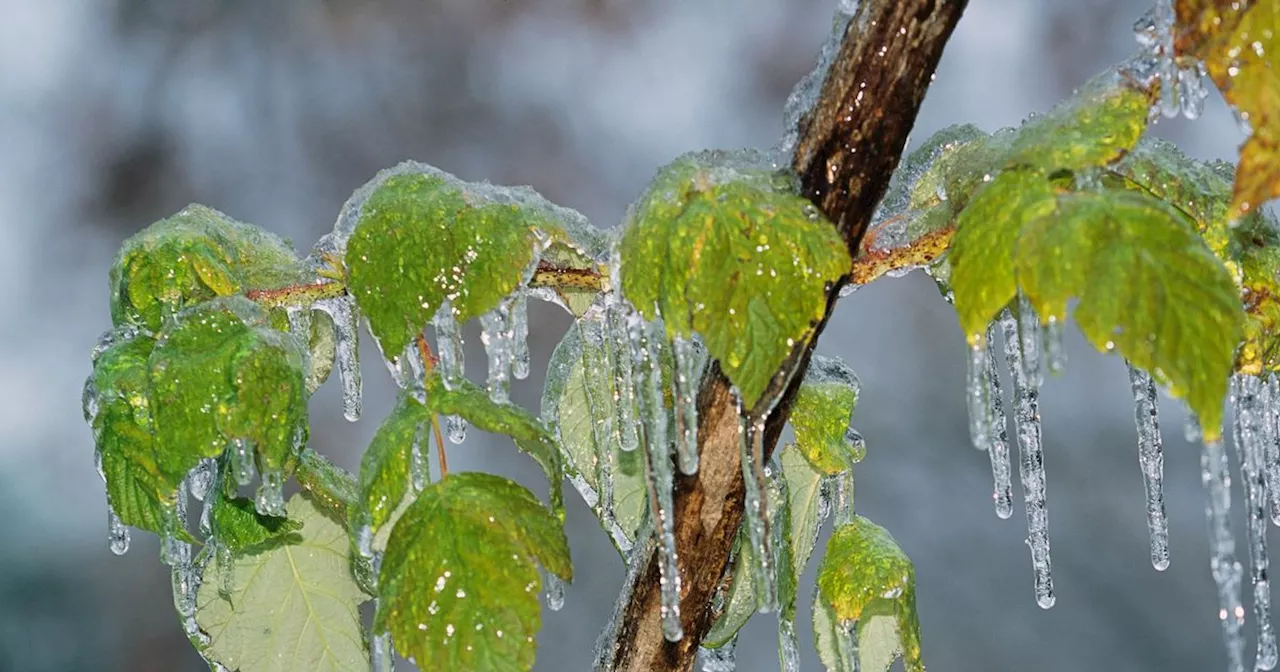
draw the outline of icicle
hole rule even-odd
[[[1266,535],[1267,511],[1263,457],[1265,436],[1264,425],[1267,419],[1269,388],[1261,379],[1253,376],[1237,375],[1232,377],[1233,399],[1233,443],[1237,452],[1245,495],[1250,564],[1250,576],[1254,591],[1253,605],[1258,635],[1256,669],[1270,670],[1275,668],[1277,661],[1277,645],[1275,632],[1271,620],[1271,594],[1268,576],[1269,566]]]
[[[447,389],[454,390],[463,380],[465,373],[464,343],[461,330],[450,302],[445,300],[439,308],[433,318],[433,326],[436,334],[437,346],[436,354],[438,358],[442,381]]]
[[[543,571],[543,578],[544,596],[548,608],[552,611],[559,611],[563,608],[565,601],[565,586],[563,580],[553,573],[547,571]]]
[[[646,464],[652,513],[658,541],[662,607],[662,624],[664,636],[668,641],[679,641],[683,636],[680,612],[681,577],[679,571],[674,532],[673,469],[667,430],[667,417],[661,371],[661,346],[663,339],[663,329],[660,323],[649,323],[637,314],[630,319],[629,330],[632,347],[639,369],[636,373],[636,387],[639,398],[645,434]]]
[[[317,302],[314,307],[329,314],[335,326],[336,350],[336,360],[342,391],[344,417],[349,421],[354,422],[360,418],[362,403],[362,385],[358,355],[359,338],[358,323],[359,315],[352,297],[344,296]]]
[[[1023,490],[1027,520],[1028,536],[1027,543],[1030,548],[1035,579],[1036,604],[1045,609],[1052,607],[1055,601],[1052,582],[1045,472],[1038,401],[1039,389],[1029,384],[1026,376],[1019,339],[1009,331],[1011,325],[1005,323],[1005,351],[1007,363],[1014,383],[1013,395],[1015,422],[1021,458],[1019,472]],[[1055,360],[1060,357],[1060,346],[1055,349],[1053,331],[1054,321],[1051,317],[1045,331],[1049,338],[1049,346],[1046,351],[1050,372],[1055,371]]]
[[[414,493],[420,493],[426,488],[430,480],[430,469],[426,451],[423,446],[429,442],[428,424],[424,422],[419,424],[416,430],[414,438],[411,444],[410,463],[410,487]]]
[[[609,406],[612,400],[609,391],[609,378],[613,369],[609,356],[604,324],[596,320],[584,319],[577,322],[582,348],[583,381],[594,446],[597,493],[595,512],[607,530],[615,526],[612,462],[614,431],[613,424],[615,416]]]
[[[1280,378],[1270,374],[1264,388],[1263,424],[1264,434],[1263,454],[1264,472],[1271,520],[1273,524],[1280,525]]]
[[[1203,82],[1204,73],[1201,64],[1178,70],[1178,95],[1181,111],[1184,117],[1191,120],[1197,119],[1203,112],[1204,103],[1208,96],[1208,91]]]
[[[1203,437],[1203,433],[1199,423],[1198,417],[1193,414],[1189,414],[1184,425],[1184,439],[1189,443],[1198,443],[1202,441]]]
[[[123,555],[128,551],[130,543],[130,533],[128,528],[122,521],[112,506],[108,502],[108,538],[110,551],[116,555]]]
[[[996,368],[997,354],[995,348],[995,323],[987,331],[987,378],[989,382],[991,395],[991,407],[988,454],[991,466],[993,481],[992,498],[997,516],[1001,519],[1009,519],[1013,512],[1010,455],[1006,420],[998,372]],[[1000,322],[1005,340],[1018,337],[1019,326],[1007,308],[1001,315]],[[1038,364],[1023,373],[1039,372]]]
[[[769,524],[765,489],[763,457],[764,419],[752,416],[740,407],[739,429],[741,466],[745,488],[744,502],[745,523],[755,562],[751,569],[758,611],[763,613],[775,610],[777,606],[776,583],[774,579],[772,545],[769,536]]]
[[[681,472],[687,475],[695,474],[698,468],[697,415],[697,402],[698,386],[701,381],[701,362],[692,340],[678,337],[672,341],[675,369],[673,378],[677,443],[677,453]]]
[[[966,397],[971,441],[974,447],[980,450],[986,450],[989,444],[989,436],[991,411],[990,402],[990,381],[987,375],[988,368],[986,363],[987,349],[985,343],[979,342],[971,345],[967,362],[966,389]]]
[[[794,615],[785,618],[780,612],[779,627],[779,658],[781,672],[800,672],[798,640],[795,628]]]
[[[298,342],[304,353],[310,353],[310,344],[312,324],[312,309],[308,306],[291,306],[286,307],[286,314],[288,322],[290,335]]]
[[[186,530],[187,518],[187,487],[185,481],[178,486],[174,505],[166,511],[166,530],[161,540],[161,563],[171,566],[181,562],[190,560],[190,546],[180,539],[181,532]]]
[[[1228,671],[1242,672],[1244,641],[1241,632],[1244,610],[1241,600],[1241,588],[1242,568],[1235,555],[1235,544],[1230,525],[1230,479],[1227,456],[1220,441],[1205,441],[1201,457],[1202,481],[1207,497],[1206,513],[1210,536],[1211,569],[1218,591],[1220,608],[1219,612],[1228,658]]]
[[[394,672],[394,660],[392,642],[389,631],[373,635],[371,642],[371,650],[372,672]]]
[[[450,415],[445,417],[447,434],[451,443],[457,444],[461,444],[466,440],[467,426],[467,422],[463,417],[456,415]]]
[[[216,548],[216,564],[218,569],[219,593],[228,599],[234,592],[235,559],[232,549],[224,544],[218,544]]]
[[[283,494],[284,473],[277,469],[263,469],[261,476],[261,481],[255,501],[255,508],[259,514],[267,516],[283,517],[285,513],[285,506]]]
[[[737,640],[736,634],[734,638],[715,649],[699,648],[698,655],[698,669],[702,672],[737,672],[735,655]]]
[[[1042,332],[1038,317],[1028,298],[1020,293],[1018,299],[1018,329],[1023,357],[1022,362],[1024,375],[1031,386],[1038,388],[1043,384],[1043,374],[1041,366],[1041,348]]]
[[[420,403],[426,404],[426,391],[425,387],[426,369],[426,363],[423,359],[423,354],[417,342],[411,340],[400,354],[393,359],[389,358],[383,353],[385,362],[397,386],[408,393]]]
[[[510,320],[511,372],[515,379],[524,380],[530,375],[531,359],[528,343],[529,327],[527,309],[527,294],[523,288],[519,288],[512,296],[511,301]]]
[[[836,623],[834,628],[839,655],[848,663],[848,671],[853,672],[858,672],[860,660],[857,621],[845,621]]]
[[[490,399],[496,403],[506,403],[509,399],[509,379],[511,370],[512,350],[509,327],[510,321],[510,301],[504,299],[497,307],[480,317],[482,329],[481,338],[488,360],[488,369],[487,386]]]
[[[256,473],[254,461],[255,459],[253,446],[245,439],[233,439],[230,451],[231,468],[238,486],[246,486],[252,481]]]
[[[204,459],[189,474],[187,479],[190,489],[191,496],[198,500],[203,502],[214,480],[218,465],[215,459]]]
[[[1065,370],[1066,358],[1063,340],[1064,336],[1063,322],[1055,316],[1049,316],[1043,327],[1043,332],[1045,345],[1044,350],[1045,365],[1049,373],[1056,375],[1060,374]]]
[[[1163,489],[1163,465],[1162,442],[1158,422],[1158,404],[1156,387],[1150,375],[1126,362],[1135,403],[1135,417],[1139,441],[1139,462],[1145,488],[1146,514],[1150,537],[1151,563],[1156,570],[1163,571],[1169,567],[1168,528]]]
[[[834,512],[833,528],[837,528],[852,522],[855,514],[854,499],[854,485],[852,468],[846,470],[827,479],[828,486],[823,492],[829,492],[829,496],[820,501],[820,508],[827,507]],[[828,512],[820,511],[820,518],[825,518]]]
[[[99,412],[99,397],[94,378],[90,376],[85,381],[82,392],[82,406],[83,416],[86,422],[92,426]]]
[[[606,300],[606,337],[611,350],[614,354],[614,379],[616,420],[615,424],[620,448],[624,451],[634,451],[639,445],[639,435],[635,419],[635,382],[629,337],[624,310],[619,298],[611,294]]]

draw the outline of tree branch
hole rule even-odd
[[[863,0],[849,26],[814,108],[802,124],[793,167],[801,177],[803,191],[835,224],[854,254],[897,164],[944,46],[966,5],[966,0]],[[666,642],[662,635],[659,569],[652,542],[639,544],[631,559],[633,565],[612,622],[600,638],[603,645],[596,664],[598,670],[641,672],[692,670],[698,647],[712,624],[710,601],[723,574],[743,513],[744,488],[739,453],[739,418],[728,381],[717,366],[712,366],[698,397],[700,468],[695,476],[676,476],[674,516],[678,562],[682,579],[681,612],[684,636],[679,642]],[[804,371],[846,278],[829,290],[826,316],[817,324],[812,338],[797,346],[758,408],[778,404],[766,423],[765,456],[771,454],[789,414],[791,401]]]

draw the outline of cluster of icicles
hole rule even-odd
[[[997,367],[996,333],[1003,337],[1003,351],[1013,389],[1011,417],[1019,450],[1019,474],[1022,484],[1037,603],[1046,610],[1054,605],[1044,461],[1038,400],[1043,368],[1058,373],[1064,364],[1060,322],[1051,321],[1042,326],[1026,299],[1020,299],[1017,314],[1007,308],[989,328],[984,340],[970,348],[966,393],[971,438],[975,447],[989,454],[994,485],[992,496],[997,516],[1007,520],[1013,513],[1010,450]],[[1244,484],[1251,578],[1258,642],[1255,669],[1272,670],[1277,664],[1277,641],[1270,617],[1266,517],[1280,526],[1280,378],[1236,375],[1231,380],[1232,436]],[[1243,670],[1243,627],[1245,611],[1241,600],[1242,568],[1237,559],[1229,518],[1231,477],[1222,440],[1205,442],[1201,459],[1203,485],[1206,490],[1212,573],[1219,592],[1219,608],[1231,671]],[[1163,485],[1163,451],[1158,419],[1157,387],[1149,374],[1131,366],[1129,371],[1135,405],[1139,465],[1145,487],[1145,508],[1150,537],[1150,558],[1155,570],[1168,568],[1170,557]],[[1187,440],[1201,440],[1200,431],[1192,425]]]

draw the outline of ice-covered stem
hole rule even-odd
[[[856,251],[899,159],[944,46],[967,4],[964,0],[863,0],[850,22],[817,102],[801,124],[794,165],[805,193],[839,229],[851,251]],[[698,398],[699,471],[693,475],[677,475],[675,487],[675,533],[684,593],[681,600],[684,637],[676,643],[663,638],[658,558],[651,545],[637,545],[645,554],[633,555],[631,568],[614,617],[602,636],[596,670],[641,671],[692,670],[699,646],[713,622],[709,604],[722,576],[743,514],[743,483],[739,455],[738,414],[730,383],[714,363],[705,377]],[[798,344],[757,407],[777,406],[765,423],[764,448],[766,460],[773,451],[802,377],[794,374],[807,367],[816,338],[826,324],[825,316],[808,342]],[[827,317],[835,303],[842,282],[828,289]]]
[[[447,457],[440,427],[439,414],[432,412],[431,417],[431,422],[434,439],[437,447],[437,453],[441,479],[448,475]],[[424,335],[420,333],[415,337],[415,343],[423,363],[424,377],[424,387],[426,379],[430,377],[435,368],[436,360]]]
[[[261,288],[251,289],[245,292],[245,297],[267,308],[299,307],[310,306],[320,300],[336,298],[346,293],[345,265],[341,259],[331,254],[324,254],[321,260],[326,264],[316,270],[317,278],[313,281],[276,288]]]

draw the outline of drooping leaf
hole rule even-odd
[[[902,641],[897,620],[891,612],[886,614],[874,613],[868,610],[857,626],[858,646],[858,672],[887,672],[892,664],[902,655]],[[847,659],[838,642],[835,629],[837,625],[830,606],[819,600],[815,600],[812,615],[816,649],[820,660],[829,672],[852,672],[854,666]]]
[[[441,672],[484,670],[530,670],[535,656],[534,638],[540,626],[538,564],[567,581],[572,578],[568,545],[560,522],[529,492],[512,481],[485,473],[454,473],[426,487],[394,528],[381,566],[375,632],[390,632],[397,651]]]
[[[817,601],[830,610],[829,617],[836,622],[872,622],[877,615],[891,614],[895,618],[905,665],[908,672],[919,672],[924,669],[920,654],[919,622],[916,611],[914,569],[911,562],[886,530],[861,516],[855,516],[851,522],[835,530],[830,539],[818,571],[817,588]],[[859,642],[863,630],[859,627]]]
[[[212,532],[218,543],[229,548],[237,554],[273,542],[282,541],[302,529],[303,523],[295,519],[262,515],[257,512],[253,501],[247,498],[227,498],[218,493],[214,497],[211,519]]]
[[[350,474],[310,448],[302,451],[295,476],[304,490],[308,492],[313,502],[331,517],[343,520],[347,519],[349,508],[358,496],[357,482]]]
[[[422,450],[427,444],[431,416],[428,409],[410,395],[401,394],[395,408],[379,427],[362,458],[355,507],[351,513],[353,535],[369,534],[372,540],[372,551],[382,551],[393,525],[411,498],[412,448],[416,441]]]
[[[380,182],[361,205],[358,224],[347,245],[346,258],[350,289],[385,354],[395,359],[447,299],[460,322],[489,311],[523,282],[533,260],[536,230],[546,224],[547,216],[541,211],[524,207],[517,202],[492,199],[481,185],[468,185],[437,169],[406,163]]]
[[[149,360],[155,431],[155,452],[158,469],[172,481],[178,481],[202,459],[219,456],[233,438],[253,443],[261,469],[292,471],[298,447],[305,442],[307,423],[304,358],[296,341],[286,334],[267,328],[262,310],[243,297],[218,298],[182,311],[161,334]]]
[[[647,319],[662,316],[669,336],[687,337],[696,332],[731,381],[739,388],[745,406],[754,406],[796,344],[805,341],[826,310],[825,288],[849,270],[850,260],[842,239],[807,200],[795,194],[786,178],[774,174],[758,156],[707,152],[685,155],[663,169],[633,209],[619,246],[622,292]]]
[[[954,295],[954,302],[961,326],[971,344],[984,337],[989,322],[1016,296],[1017,288],[1013,259],[1017,238],[1025,224],[1053,211],[1055,193],[1047,178],[1035,172],[1026,170],[1010,170],[999,174],[977,193],[959,216],[949,255],[951,269],[950,282]]]
[[[859,459],[846,437],[860,389],[858,380],[852,369],[840,359],[814,355],[804,380],[795,398],[789,420],[795,432],[798,449],[811,464],[822,473],[832,475],[842,472]]]
[[[1235,349],[1241,338],[1244,315],[1231,277],[1209,250],[1190,221],[1180,211],[1152,197],[1133,191],[1067,193],[1059,197],[1053,214],[1030,222],[1017,240],[1017,271],[1019,284],[1043,319],[1065,319],[1069,298],[1079,298],[1074,317],[1085,336],[1101,350],[1117,349],[1130,361],[1169,386],[1171,393],[1184,398],[1203,423],[1208,439],[1216,435]]]
[[[300,282],[305,275],[302,264],[287,241],[250,225],[238,222],[213,209],[193,204],[174,215],[156,223],[127,240],[119,252],[110,272],[113,324],[133,323],[159,332],[165,317],[217,296],[227,296],[252,289],[280,287]]]
[[[1265,202],[1280,194],[1280,173],[1274,167],[1280,159],[1280,81],[1277,77],[1277,55],[1280,51],[1280,3],[1275,0],[1244,2],[1229,0],[1178,0],[1174,3],[1177,19],[1175,49],[1179,55],[1201,59],[1213,80],[1240,117],[1249,124],[1253,132],[1241,148],[1230,212],[1234,217],[1256,210]]]
[[[517,447],[536,461],[546,475],[550,486],[549,497],[551,509],[560,520],[564,519],[562,484],[565,476],[563,462],[554,439],[540,420],[521,407],[510,403],[495,403],[489,397],[486,391],[464,379],[451,390],[445,387],[438,373],[428,377],[426,384],[428,409],[436,414],[461,416],[481,431],[506,435],[511,438]]]
[[[356,585],[349,568],[347,534],[342,525],[325,516],[306,496],[296,495],[288,502],[288,511],[301,525],[296,539],[253,553],[234,555],[231,594],[221,595],[221,570],[216,557],[207,564],[198,594],[197,624],[211,637],[204,655],[226,667],[241,672],[363,672],[369,669],[369,658],[363,639],[358,607],[366,598]]]

